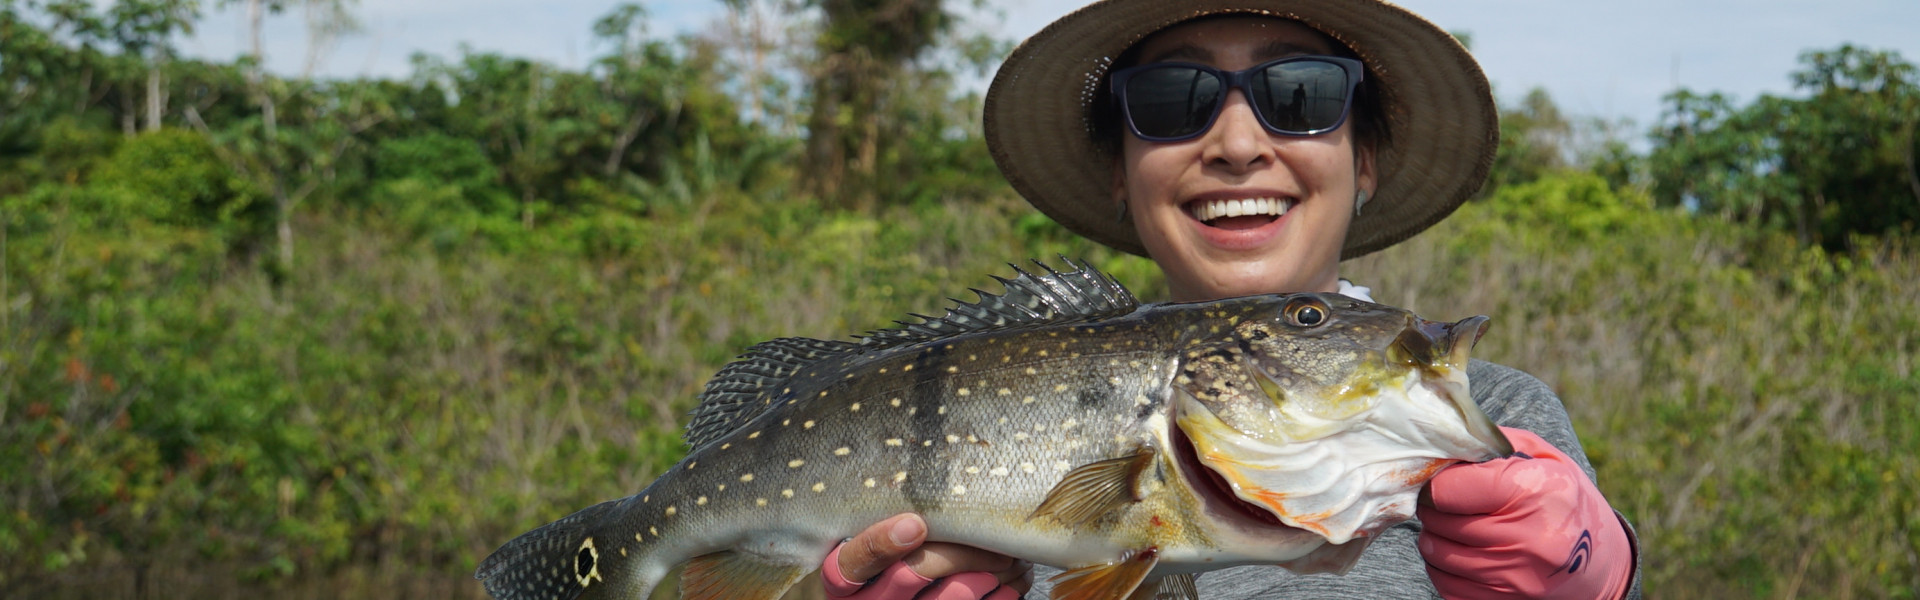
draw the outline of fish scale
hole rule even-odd
[[[814,568],[837,541],[895,513],[917,512],[928,521],[931,540],[965,544],[1067,569],[1053,589],[1056,598],[1122,598],[1140,588],[1190,597],[1192,573],[1239,564],[1283,564],[1299,570],[1345,570],[1373,532],[1410,516],[1411,496],[1438,465],[1500,456],[1511,448],[1465,395],[1465,353],[1485,319],[1450,325],[1426,322],[1397,309],[1326,295],[1263,296],[1208,303],[1141,306],[1113,280],[1083,264],[1078,270],[998,279],[1007,291],[956,304],[944,317],[924,317],[852,342],[786,338],[757,345],[710,380],[688,427],[689,454],[638,494],[583,510],[517,537],[485,560],[475,574],[496,598],[644,598],[671,567],[682,564],[683,598],[776,598]],[[1296,460],[1336,444],[1359,452],[1338,474]],[[1314,490],[1285,482],[1313,481]]]

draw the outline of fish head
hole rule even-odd
[[[1286,525],[1314,531],[1336,544],[1375,534],[1412,516],[1419,488],[1445,467],[1461,461],[1482,461],[1512,454],[1511,444],[1471,398],[1466,373],[1470,350],[1488,326],[1486,316],[1449,323],[1427,321],[1405,310],[1329,294],[1292,294],[1241,299],[1220,309],[1232,326],[1210,337],[1192,339],[1174,380],[1176,421],[1202,464],[1239,499],[1273,515]]]

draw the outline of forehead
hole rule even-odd
[[[1257,15],[1232,15],[1199,19],[1178,24],[1158,31],[1141,41],[1135,49],[1138,63],[1181,61],[1216,64],[1224,62],[1259,61],[1299,54],[1334,54],[1334,43],[1328,36],[1296,21]]]

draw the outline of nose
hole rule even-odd
[[[1273,159],[1273,146],[1269,141],[1269,135],[1261,125],[1244,91],[1232,88],[1213,126],[1204,136],[1205,144],[1202,158],[1207,164],[1217,165],[1235,173],[1245,172]]]

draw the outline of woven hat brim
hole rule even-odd
[[[985,100],[984,127],[991,154],[1011,185],[1037,208],[1072,231],[1110,247],[1145,257],[1146,251],[1131,223],[1117,222],[1111,195],[1114,158],[1095,141],[1090,106],[1101,99],[1106,71],[1124,51],[1152,33],[1178,23],[1205,16],[1229,14],[1267,15],[1299,21],[1352,48],[1368,67],[1393,142],[1376,153],[1377,190],[1347,230],[1342,259],[1364,255],[1402,241],[1440,221],[1480,189],[1491,167],[1498,142],[1497,112],[1487,79],[1469,53],[1449,33],[1403,8],[1376,0],[1209,0],[1198,2],[1155,0],[1108,0],[1091,4],[1055,21],[1020,45],[998,70]]]

